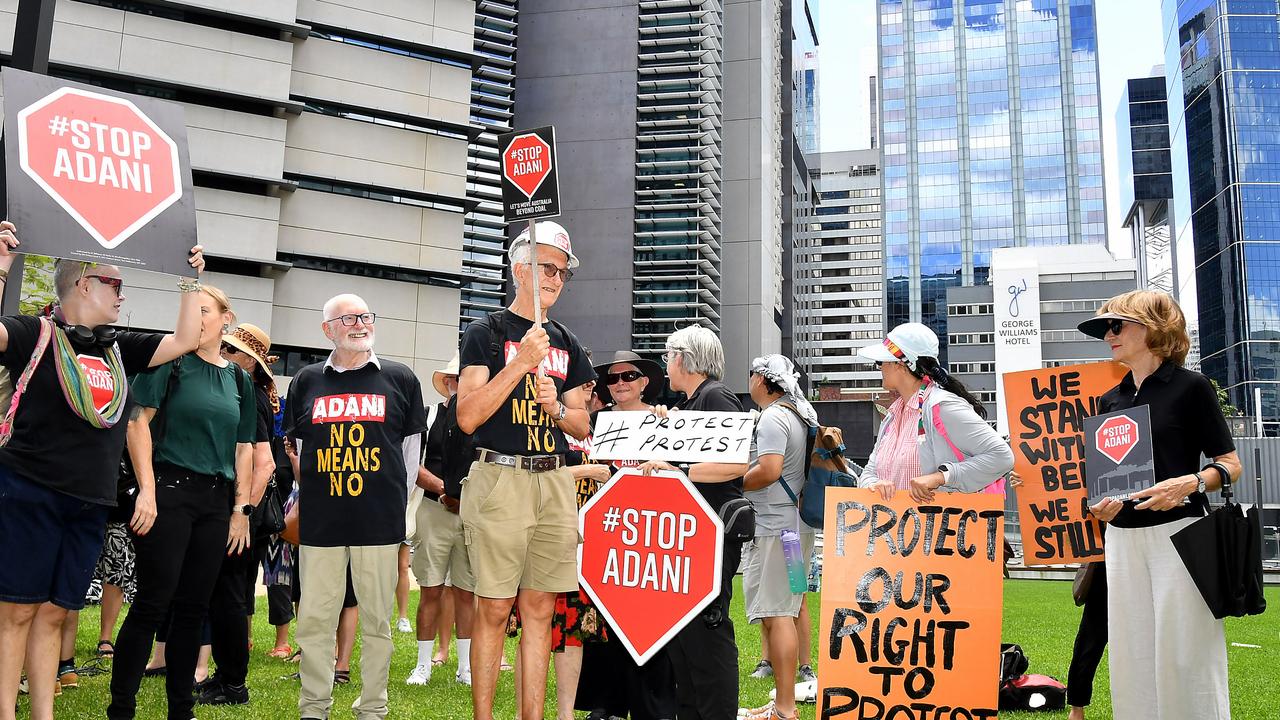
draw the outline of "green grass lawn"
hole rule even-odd
[[[1065,679],[1079,614],[1071,601],[1070,584],[1063,582],[1014,580],[1005,584],[1004,641],[1021,643],[1031,662],[1031,671]],[[1262,648],[1229,647],[1232,708],[1235,720],[1273,720],[1280,717],[1280,692],[1275,688],[1280,655],[1280,589],[1272,587],[1266,593],[1272,610],[1262,616],[1227,621],[1227,642],[1258,646]],[[391,669],[389,718],[470,718],[470,690],[452,681],[457,662],[453,655],[447,666],[437,668],[429,686],[409,688],[403,682],[417,660],[413,635],[395,633],[396,650]],[[260,597],[249,685],[253,696],[249,707],[196,708],[200,720],[227,720],[244,718],[297,719],[298,683],[287,678],[298,666],[264,656],[274,641],[274,631],[265,622],[265,601]],[[758,706],[767,702],[772,681],[747,678],[759,658],[759,628],[745,623],[739,584],[734,606],[742,675],[741,705]],[[101,718],[107,704],[109,675],[83,677],[78,688],[67,690],[57,701],[57,718]],[[163,679],[145,679],[139,696],[139,720],[163,720],[165,704]],[[82,613],[76,658],[82,663],[92,656],[97,637],[98,609],[92,606]],[[333,718],[351,718],[350,706],[358,694],[359,645],[357,641],[352,684],[336,688]],[[1095,682],[1094,702],[1089,718],[1111,718],[1105,657]],[[504,672],[500,678],[495,715],[501,718],[515,717],[513,673]],[[548,685],[547,718],[554,718],[554,688]],[[814,705],[802,706],[801,718],[814,719]],[[1007,718],[1042,717],[1032,713],[1008,713]],[[817,632],[816,597],[812,597],[815,636]],[[25,697],[19,711],[19,718],[28,717]],[[514,658],[514,641],[508,643],[508,658]]]

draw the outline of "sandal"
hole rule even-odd
[[[758,708],[745,710],[745,714],[739,714],[739,720],[797,720],[798,714],[791,716],[782,715],[776,708],[775,704],[772,701],[766,705]]]
[[[166,675],[167,671],[167,666],[158,666],[160,667],[145,668],[143,672],[143,677],[162,677]]]
[[[341,685],[350,684],[350,670],[336,670],[334,674],[334,683]]]
[[[432,659],[430,664],[434,667],[444,666],[445,662],[444,660]]]
[[[115,650],[114,645],[110,640],[100,640],[97,645],[96,652],[97,656],[105,658],[113,658]]]
[[[283,660],[286,660],[290,658],[294,652],[291,646],[286,644],[272,649],[266,654],[270,657]]]

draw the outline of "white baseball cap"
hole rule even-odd
[[[535,225],[537,244],[550,246],[560,250],[568,256],[568,269],[572,270],[577,268],[579,264],[578,258],[573,254],[570,237],[566,229],[554,221],[537,221]],[[513,263],[516,249],[529,242],[529,232],[527,227],[511,244],[509,251],[509,257]]]
[[[938,358],[939,342],[937,335],[928,327],[919,323],[904,323],[892,329],[881,343],[865,347],[857,351],[860,357],[877,362],[906,362],[914,369],[919,358],[924,357]]]

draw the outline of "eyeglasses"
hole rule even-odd
[[[221,349],[222,353],[229,355],[234,355],[242,352],[240,349],[232,345],[223,342]]]
[[[375,325],[377,313],[367,312],[358,314],[346,314],[326,320],[325,322],[334,322],[341,321],[342,325],[350,327],[357,325],[357,321],[361,322],[365,325]]]
[[[605,375],[606,385],[611,386],[620,382],[633,382],[643,377],[643,373],[634,370],[617,373],[609,373]]]
[[[550,279],[559,276],[562,282],[568,282],[573,276],[573,272],[567,268],[562,268],[552,263],[538,263],[538,266],[541,267],[545,276]]]
[[[107,276],[92,274],[87,274],[82,277],[97,279],[102,284],[107,286],[113,289],[116,296],[118,297],[122,295],[123,283],[123,279],[119,277]]]
[[[1107,332],[1118,335],[1123,331],[1125,321],[1117,318],[1107,319],[1106,324]]]
[[[668,365],[677,357],[685,351],[683,348],[670,348],[661,356],[664,365]]]

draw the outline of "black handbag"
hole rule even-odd
[[[1261,521],[1257,503],[1246,512],[1233,499],[1229,479],[1224,476],[1222,493],[1226,504],[1172,535],[1171,540],[1204,600],[1215,618],[1261,614],[1266,608],[1263,586]],[[1260,451],[1255,450],[1255,464],[1259,498],[1261,498],[1261,470]],[[1207,503],[1200,494],[1198,498],[1204,507]]]
[[[725,540],[733,542],[746,542],[755,538],[756,514],[754,508],[745,497],[737,497],[728,500],[720,506],[718,513],[723,525]]]
[[[139,487],[127,445],[121,455],[117,494],[117,506],[110,514],[111,521],[127,523],[131,521],[136,509],[136,503]],[[167,381],[165,393],[150,424],[155,428],[152,438],[152,448],[158,446],[164,436],[166,425],[164,421],[165,405],[177,387],[182,355],[172,361],[170,375]]]
[[[282,504],[278,496],[276,480],[273,474],[261,499],[252,512],[250,518],[250,525],[253,538],[264,538],[277,534],[285,528],[285,520]]]

